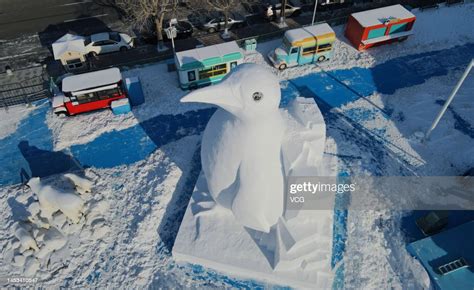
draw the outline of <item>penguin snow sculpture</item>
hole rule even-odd
[[[249,228],[267,233],[283,214],[284,200],[284,183],[282,163],[282,140],[285,133],[285,123],[279,107],[281,95],[279,82],[272,72],[261,66],[254,64],[242,64],[237,67],[219,84],[193,91],[183,98],[181,102],[197,102],[213,104],[220,107],[211,118],[203,134],[201,152],[202,168],[207,181],[209,191],[216,203],[232,211],[237,221],[242,225]]]

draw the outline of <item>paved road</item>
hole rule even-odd
[[[49,25],[54,25],[58,23],[64,23],[64,28],[77,28],[75,20],[80,20],[85,21],[93,17],[104,23],[115,22],[118,18],[118,13],[113,9],[95,4],[93,0],[25,0],[21,1],[15,0],[0,0],[0,39],[11,39],[16,38],[22,35],[40,33],[48,29]]]
[[[101,31],[120,30],[124,25],[120,19],[118,12],[111,8],[95,4],[95,2],[108,0],[21,0],[0,0],[0,73],[4,72],[6,65],[10,66],[15,70],[33,66],[44,63],[45,59],[51,55],[49,50],[52,42],[69,32],[85,35]]]

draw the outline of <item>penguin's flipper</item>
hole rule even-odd
[[[239,166],[236,180],[234,187],[237,191],[233,197],[231,209],[237,222],[246,227],[255,230],[268,233],[272,225],[267,219],[265,215],[270,205],[266,203],[266,200],[260,195],[264,192],[259,191],[258,184],[245,183],[241,183],[241,166]]]

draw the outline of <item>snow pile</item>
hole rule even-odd
[[[27,196],[23,196],[18,202],[25,200],[30,202],[26,209],[28,214],[25,220],[17,222],[14,226],[14,237],[7,246],[7,253],[4,257],[7,261],[11,260],[14,265],[22,270],[23,275],[30,277],[35,276],[38,271],[51,271],[58,267],[63,267],[69,257],[69,248],[74,246],[75,242],[69,239],[75,235],[88,236],[97,241],[107,234],[108,228],[102,216],[105,206],[94,199],[87,199],[88,195],[79,196],[74,191],[74,187],[85,193],[91,193],[93,182],[88,179],[71,173],[63,175],[65,179],[69,180],[72,184],[63,184],[61,188],[47,184],[38,178],[31,178],[28,184],[32,192]]]

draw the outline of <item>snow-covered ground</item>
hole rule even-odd
[[[140,287],[153,285],[172,289],[180,285],[196,287],[251,287],[265,284],[237,280],[197,267],[176,265],[171,255],[171,248],[195,181],[200,171],[199,152],[200,135],[184,133],[184,137],[161,145],[143,160],[111,167],[90,167],[81,169],[82,173],[95,183],[89,196],[83,197],[86,205],[83,219],[77,225],[66,221],[68,243],[61,250],[51,253],[49,260],[35,275],[44,285],[75,287]],[[420,83],[399,88],[390,93],[376,92],[331,110],[327,116],[345,116],[378,136],[369,139],[340,118],[327,119],[328,137],[325,153],[338,155],[341,163],[351,174],[388,175],[458,175],[474,164],[473,110],[474,76],[468,78],[428,143],[420,143],[416,133],[425,131],[441,107],[435,100],[445,100],[461,75],[463,67],[448,69],[445,74],[430,76]],[[419,266],[406,252],[404,238],[398,229],[403,213],[386,210],[349,211],[347,223],[347,238],[345,256],[345,286],[349,289],[402,289],[419,288],[427,283]],[[309,65],[275,72],[286,86],[291,87],[291,80],[322,72],[321,68],[328,71],[352,69],[356,67],[372,69],[397,58],[441,50],[456,52],[455,47],[474,43],[474,4],[466,4],[421,12],[416,11],[415,34],[404,42],[374,48],[362,53],[355,50],[343,36],[343,27],[336,27],[337,39],[334,59],[319,66]],[[207,107],[199,104],[180,104],[179,99],[187,93],[178,88],[176,73],[168,73],[166,63],[156,63],[123,71],[124,76],[140,76],[147,101],[127,115],[115,116],[108,110],[61,119],[47,113],[46,125],[51,131],[54,150],[69,152],[71,146],[90,143],[109,133],[118,132],[138,126],[160,115],[178,115]],[[0,214],[3,221],[0,233],[0,249],[3,258],[0,262],[0,277],[23,276],[24,268],[14,264],[11,259],[19,252],[14,237],[17,224],[29,215],[28,207],[35,201],[35,192],[19,185],[0,186]],[[14,107],[7,111],[0,111],[0,143],[13,133],[35,108]],[[268,65],[264,56],[280,42],[275,40],[259,44],[257,53],[246,57],[247,61]],[[109,233],[102,235],[94,234],[93,220],[98,219]],[[64,181],[53,176],[41,180],[60,188],[66,186]],[[358,112],[370,112],[371,118],[359,118]],[[383,111],[392,111],[388,118]],[[383,202],[375,197],[373,203]]]
[[[421,176],[447,176],[460,175],[474,164],[474,139],[454,127],[455,120],[448,111],[428,142],[422,144],[416,136],[416,132],[425,132],[442,106],[434,104],[434,100],[446,98],[461,75],[460,71],[446,76],[433,78],[421,85],[399,90],[394,95],[373,95],[368,99],[394,109],[393,119],[386,119],[380,116],[365,121],[361,124],[367,128],[383,130],[383,138],[389,142],[386,146],[398,154],[406,163],[397,160],[386,161],[383,175],[394,176],[404,172]],[[409,255],[405,249],[405,238],[399,230],[401,219],[407,212],[390,210],[379,197],[373,196],[371,201],[374,208],[380,208],[384,210],[351,210],[348,216],[348,235],[345,254],[346,268],[345,285],[357,285],[349,288],[357,289],[359,285],[365,285],[366,289],[385,289],[390,286],[395,289],[421,289],[429,284],[429,280],[419,263]],[[457,112],[470,110],[470,115],[463,115],[470,124],[474,124],[474,116],[472,109],[472,99],[474,87],[474,73],[472,73],[452,104],[452,108]],[[359,100],[342,108],[343,113],[355,108],[370,108],[371,104],[363,100]],[[365,171],[355,168],[355,174],[372,174]],[[357,149],[351,153],[358,156]]]
[[[21,106],[17,106],[7,109],[2,109],[1,115],[2,117],[0,124],[0,139],[4,138],[15,132],[18,126],[23,119],[27,117],[30,112],[35,108],[31,107]]]

